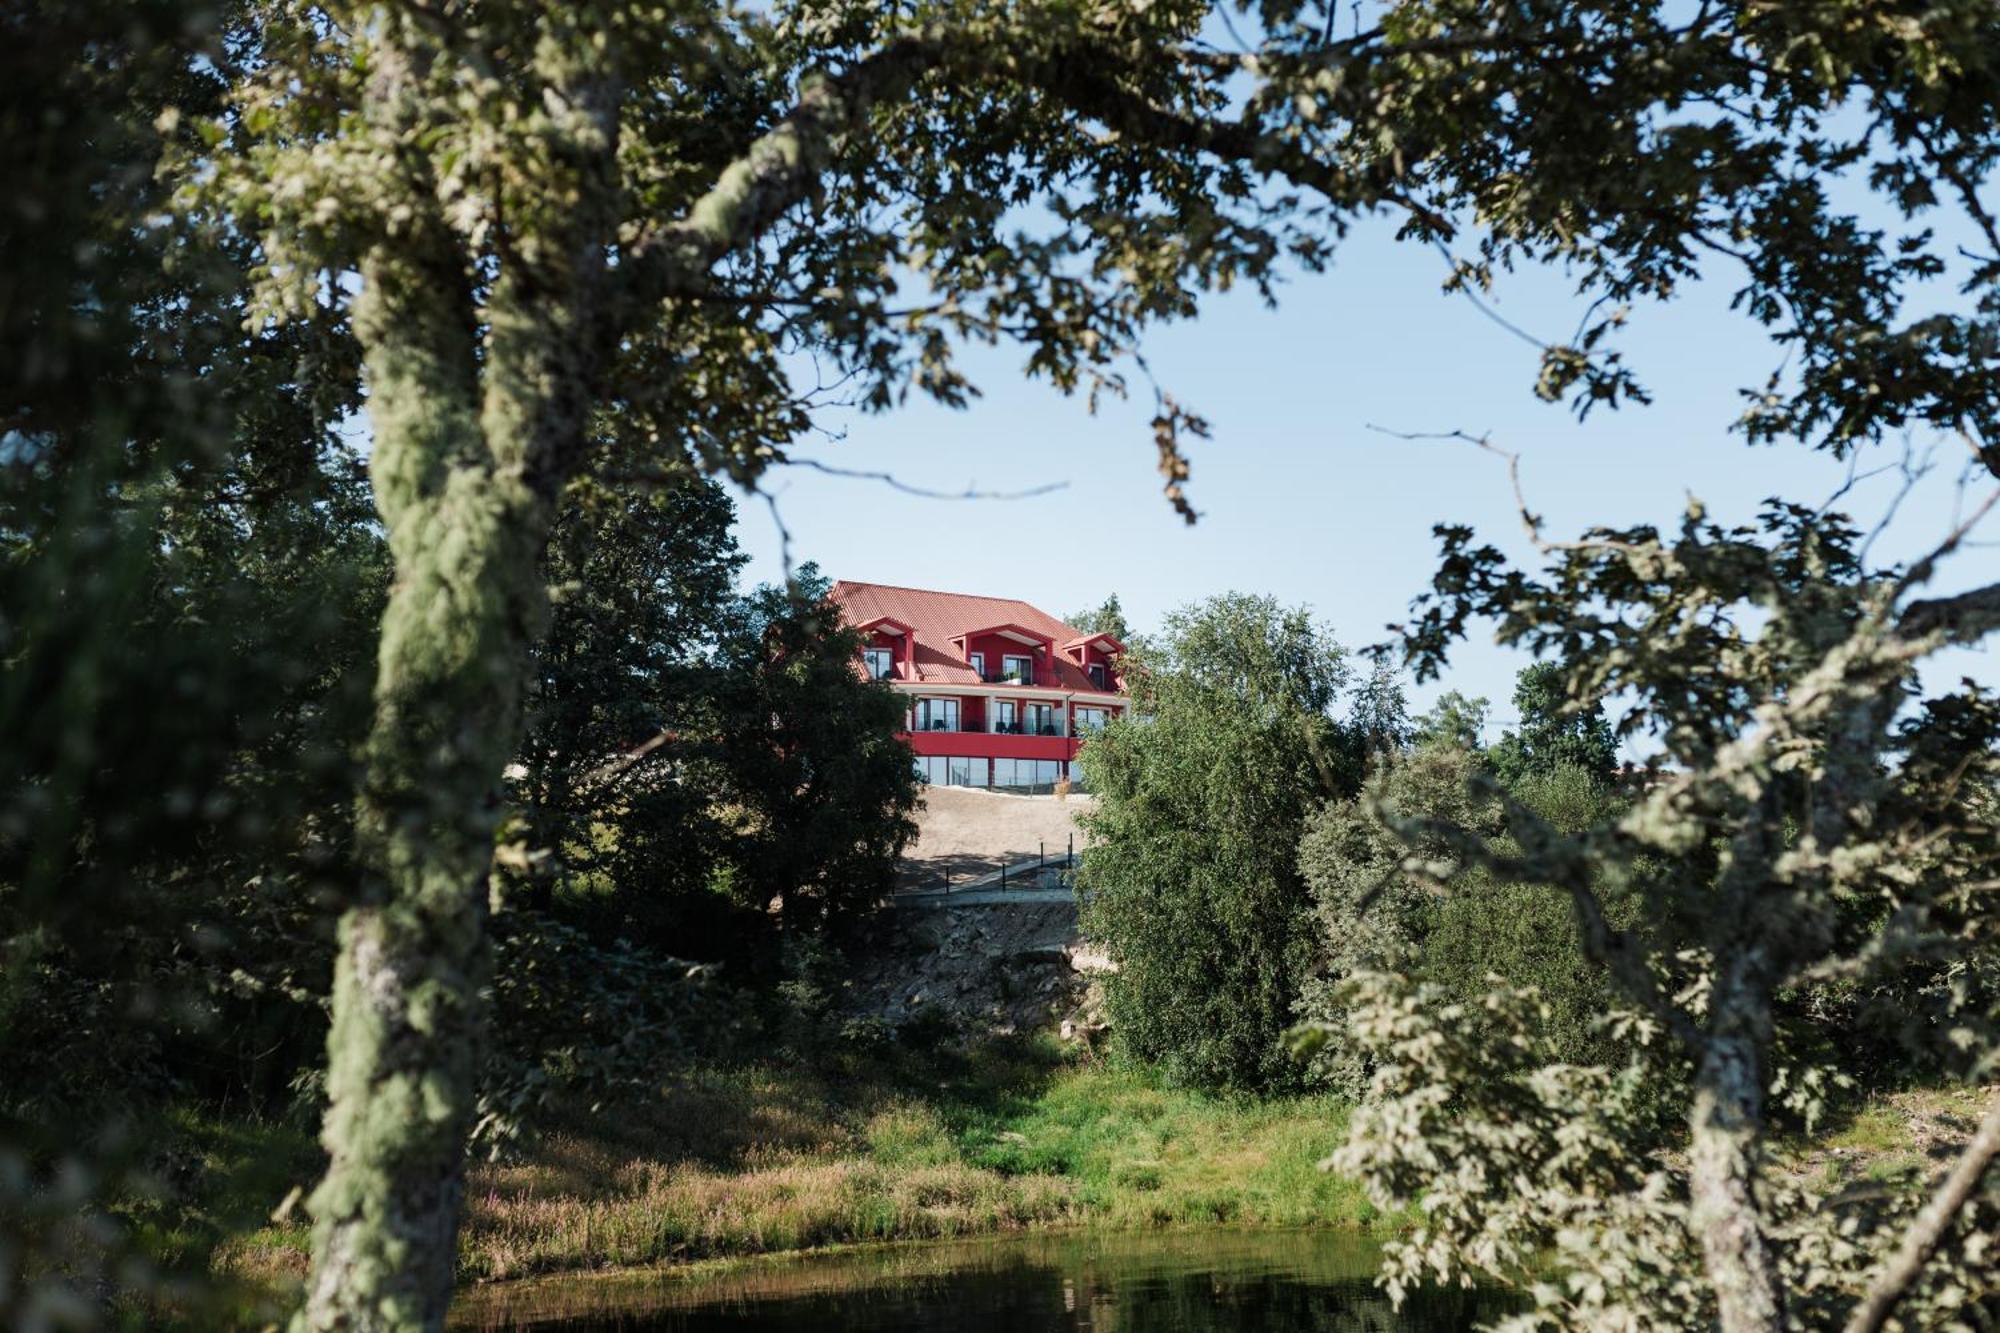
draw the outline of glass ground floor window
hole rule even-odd
[[[992,786],[1006,788],[1039,787],[1051,786],[1060,779],[1064,766],[1060,761],[998,758],[993,761]]]
[[[1006,789],[1049,788],[1064,776],[1065,766],[1062,761],[952,756],[920,756],[915,759],[915,771],[920,781],[933,785],[950,786],[989,787]]]
[[[915,769],[919,780],[932,785],[983,787],[990,785],[990,768],[992,761],[984,757],[944,756],[920,756],[915,761]]]

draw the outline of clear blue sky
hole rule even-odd
[[[1557,537],[1593,524],[1675,523],[1691,493],[1723,520],[1749,520],[1767,495],[1817,503],[1840,486],[1848,467],[1802,446],[1751,447],[1729,432],[1742,388],[1763,383],[1782,358],[1763,330],[1726,309],[1733,274],[1720,273],[1667,306],[1638,307],[1621,344],[1656,401],[1576,422],[1567,409],[1533,397],[1537,352],[1441,286],[1445,261],[1435,252],[1395,242],[1385,221],[1357,227],[1329,273],[1293,279],[1273,312],[1247,292],[1212,301],[1199,320],[1153,331],[1144,350],[1160,382],[1213,425],[1214,440],[1194,447],[1190,493],[1202,520],[1188,529],[1160,496],[1149,426],[1152,394],[1138,381],[1132,399],[1099,412],[1022,376],[1018,351],[982,349],[966,361],[986,396],[963,413],[918,403],[887,415],[830,414],[823,420],[845,436],[801,452],[845,468],[888,471],[907,483],[945,491],[1067,484],[1059,493],[1011,502],[913,498],[882,484],[790,469],[771,479],[796,562],[816,561],[828,576],[1021,598],[1061,616],[1117,592],[1135,628],[1152,629],[1169,608],[1231,589],[1308,605],[1351,646],[1378,641],[1426,585],[1435,560],[1434,522],[1465,522],[1518,557],[1526,553],[1502,460],[1462,442],[1405,442],[1370,430],[1475,432],[1522,454],[1526,495]],[[1938,466],[1875,548],[1873,563],[1928,549],[1950,527],[1963,444],[1919,436],[1918,447],[1936,445]],[[1506,277],[1495,306],[1511,321],[1553,341],[1575,329],[1583,305],[1552,272]],[[1411,690],[1419,706],[1447,687],[1490,697],[1500,724],[1511,718],[1511,676],[1523,661],[1481,635],[1461,651],[1443,684]],[[780,577],[780,541],[765,505],[746,499],[737,525],[756,580]],[[1978,547],[1962,553],[1934,586],[1947,591],[2000,577],[2000,550]],[[1879,517],[1901,482],[1887,475],[1859,485],[1842,503],[1867,526]],[[1935,664],[1937,672],[2000,680],[1982,654],[1961,653]],[[1863,469],[1894,460],[1894,445],[1862,456]]]

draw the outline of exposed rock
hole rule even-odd
[[[842,1007],[855,1016],[878,1019],[893,1030],[925,1013],[933,1023],[940,1012],[964,1031],[996,1034],[1058,1027],[1083,1031],[1100,1028],[1090,994],[1092,976],[1106,969],[1082,965],[1078,960],[1103,958],[1078,939],[1075,906],[1068,902],[1033,901],[890,908],[880,914],[868,935],[849,953],[858,963],[842,994]]]

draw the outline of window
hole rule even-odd
[[[1091,663],[1088,668],[1089,675],[1094,685],[1100,689],[1107,689],[1107,669],[1103,663]]]
[[[921,698],[916,703],[915,731],[958,731],[960,719],[960,702],[956,699]]]
[[[996,704],[996,711],[994,729],[996,733],[1020,733],[1019,706],[1017,702],[1012,700],[998,700]]]
[[[1098,731],[1107,723],[1111,715],[1109,710],[1100,708],[1077,707],[1075,714],[1075,723],[1078,734]]]
[[[974,652],[969,654],[969,661],[973,669],[982,681],[987,679],[984,653]]]
[[[1003,668],[1003,678],[1025,684],[1032,684],[1034,680],[1033,660],[1026,656],[1008,655],[1002,658]]]
[[[989,785],[988,776],[989,759],[981,757],[952,757],[948,759],[947,786],[985,787]]]
[[[1027,718],[1026,733],[1034,735],[1060,735],[1057,725],[1053,705],[1032,703],[1027,706]]]
[[[1063,766],[1059,761],[1045,760],[996,758],[993,762],[992,785],[997,788],[1049,791],[1061,776]]]
[[[870,678],[878,680],[888,679],[893,673],[893,652],[885,648],[866,648],[864,652],[864,661]]]

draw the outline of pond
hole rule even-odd
[[[466,1293],[453,1314],[453,1327],[468,1330],[534,1329],[554,1333],[766,1333],[777,1330],[841,1333],[1091,1333],[1302,1333],[1306,1330],[1365,1333],[1455,1333],[1492,1320],[1512,1307],[1497,1292],[1448,1290],[1416,1292],[1397,1312],[1372,1284],[1378,1252],[1372,1243],[1335,1232],[1046,1233],[1042,1235],[939,1244],[882,1247],[828,1256],[757,1261],[699,1279],[666,1270],[497,1284]]]

